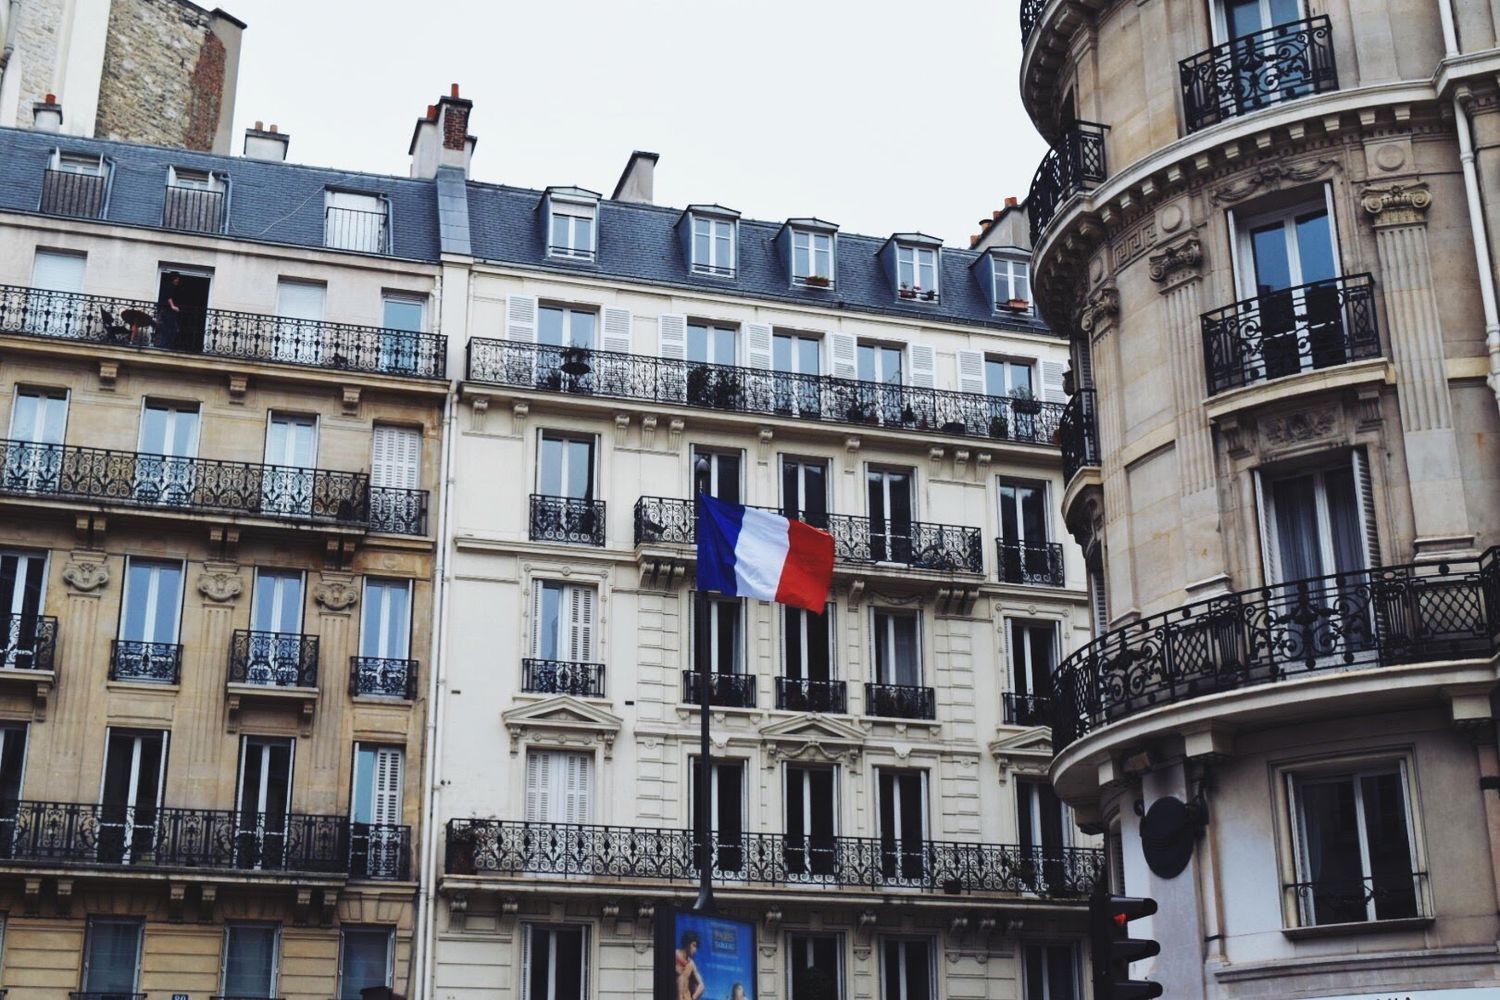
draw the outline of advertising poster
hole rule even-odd
[[[718,916],[703,916],[669,907],[658,908],[656,934],[656,983],[655,1000],[755,1000],[755,928],[752,923]]]

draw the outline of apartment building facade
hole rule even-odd
[[[414,934],[425,691],[431,636],[437,467],[447,389],[446,344],[437,332],[438,251],[431,184],[8,128],[0,132],[0,411],[7,426],[0,461],[0,983],[16,997],[205,996],[359,998],[361,988],[406,983]],[[247,148],[281,158],[285,136],[252,134]]]
[[[1084,555],[1106,630],[1058,665],[1051,778],[1082,826],[1105,835],[1114,887],[1161,903],[1146,932],[1162,941],[1162,956],[1136,966],[1174,997],[1493,996],[1500,984],[1494,948],[1500,880],[1493,695],[1500,614],[1496,551],[1500,536],[1500,330],[1492,246],[1500,171],[1494,73],[1500,8],[1493,3],[1307,3],[1252,0],[1032,1],[1021,3],[1023,103],[1051,145],[1029,194],[1038,305],[1051,326],[1070,331],[1078,380],[1070,406],[1062,514]]]

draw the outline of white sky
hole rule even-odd
[[[471,177],[531,187],[573,183],[609,195],[632,148],[658,151],[655,198],[660,205],[719,202],[758,219],[816,215],[851,231],[879,235],[919,229],[959,247],[1006,195],[1023,196],[1044,147],[1018,100],[1019,37],[1015,0],[551,0],[472,2],[453,0],[219,0],[225,9],[247,23],[236,104],[237,134],[259,118],[291,134],[290,159],[298,162],[405,175],[412,124],[454,81],[475,104],[470,131],[480,138]]]

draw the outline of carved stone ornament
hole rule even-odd
[[[1326,407],[1314,410],[1298,411],[1283,415],[1262,418],[1259,424],[1260,431],[1267,445],[1275,448],[1328,437],[1337,432],[1338,414],[1334,408]]]
[[[241,579],[237,574],[225,571],[201,573],[198,580],[198,591],[210,601],[221,603],[232,601],[242,593],[243,587]]]
[[[1152,280],[1159,283],[1166,281],[1179,271],[1188,272],[1197,272],[1203,261],[1203,250],[1201,240],[1195,235],[1191,235],[1181,241],[1168,246],[1148,258],[1149,275]]]
[[[343,611],[354,605],[358,598],[358,589],[352,580],[324,579],[313,588],[313,597],[320,606],[331,611]]]
[[[108,568],[101,562],[83,561],[73,561],[65,565],[61,577],[72,589],[85,593],[97,590],[105,586],[109,580]]]
[[[1216,204],[1229,204],[1243,200],[1264,186],[1278,186],[1282,183],[1303,183],[1314,179],[1337,165],[1337,160],[1319,159],[1305,164],[1289,164],[1274,162],[1262,164],[1246,175],[1221,188],[1211,192],[1210,197]]]
[[[1361,205],[1376,226],[1412,225],[1422,224],[1433,199],[1426,184],[1395,184],[1388,186],[1366,188],[1361,197]]]
[[[1115,285],[1106,283],[1097,287],[1088,295],[1079,309],[1076,324],[1081,332],[1090,334],[1107,319],[1118,315],[1120,306],[1118,289]]]

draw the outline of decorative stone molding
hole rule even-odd
[[[1425,183],[1399,184],[1366,188],[1361,195],[1361,204],[1365,212],[1371,216],[1372,225],[1379,227],[1425,224],[1427,209],[1431,206],[1432,197],[1429,189]]]
[[[1261,435],[1267,448],[1281,448],[1309,441],[1331,437],[1339,432],[1339,414],[1336,407],[1327,406],[1318,408],[1265,417],[1259,423]]]
[[[1090,292],[1079,308],[1074,322],[1080,332],[1092,335],[1096,328],[1106,325],[1105,321],[1109,320],[1118,315],[1120,307],[1118,288],[1112,282],[1100,285]]]
[[[213,570],[206,570],[198,577],[198,591],[210,601],[217,603],[231,602],[241,594],[243,589],[241,578],[232,569],[218,568]]]
[[[510,709],[501,714],[501,720],[509,735],[511,756],[519,755],[522,743],[581,749],[602,748],[604,760],[611,760],[614,745],[623,725],[623,719],[604,709],[568,695],[561,695],[539,702]]]
[[[614,414],[613,423],[615,430],[615,443],[617,447],[625,447],[628,443],[628,433],[631,416],[627,413]]]
[[[655,438],[658,421],[657,416],[648,414],[641,417],[641,445],[643,449],[652,450],[655,446]]]
[[[100,361],[99,366],[99,388],[103,391],[112,391],[116,389],[119,372],[118,363],[110,361]]]
[[[1262,164],[1246,175],[1210,193],[1210,199],[1216,204],[1224,205],[1242,201],[1263,187],[1277,187],[1287,183],[1303,183],[1319,177],[1338,165],[1335,159],[1318,159],[1304,164],[1289,164],[1274,162]]]
[[[248,376],[240,374],[229,374],[227,378],[227,388],[230,404],[243,405],[248,388]]]
[[[317,604],[326,610],[337,612],[346,610],[354,605],[358,599],[358,589],[352,578],[325,577],[313,588],[313,597]]]
[[[341,386],[340,399],[343,416],[357,417],[361,400],[361,388],[357,386],[346,386]]]
[[[1164,290],[1183,280],[1198,276],[1204,258],[1201,240],[1195,233],[1179,242],[1165,247],[1158,253],[1152,255],[1148,258],[1149,274],[1152,281],[1162,284]]]
[[[101,589],[109,582],[110,576],[107,566],[101,561],[75,559],[66,564],[62,572],[62,578],[69,587],[81,593],[89,593]]]
[[[679,450],[681,446],[681,441],[685,427],[684,421],[679,418],[670,418],[668,424],[668,445],[670,450],[675,451]]]
[[[476,395],[470,399],[471,415],[471,429],[478,433],[486,432],[487,416],[490,401],[488,396]]]

